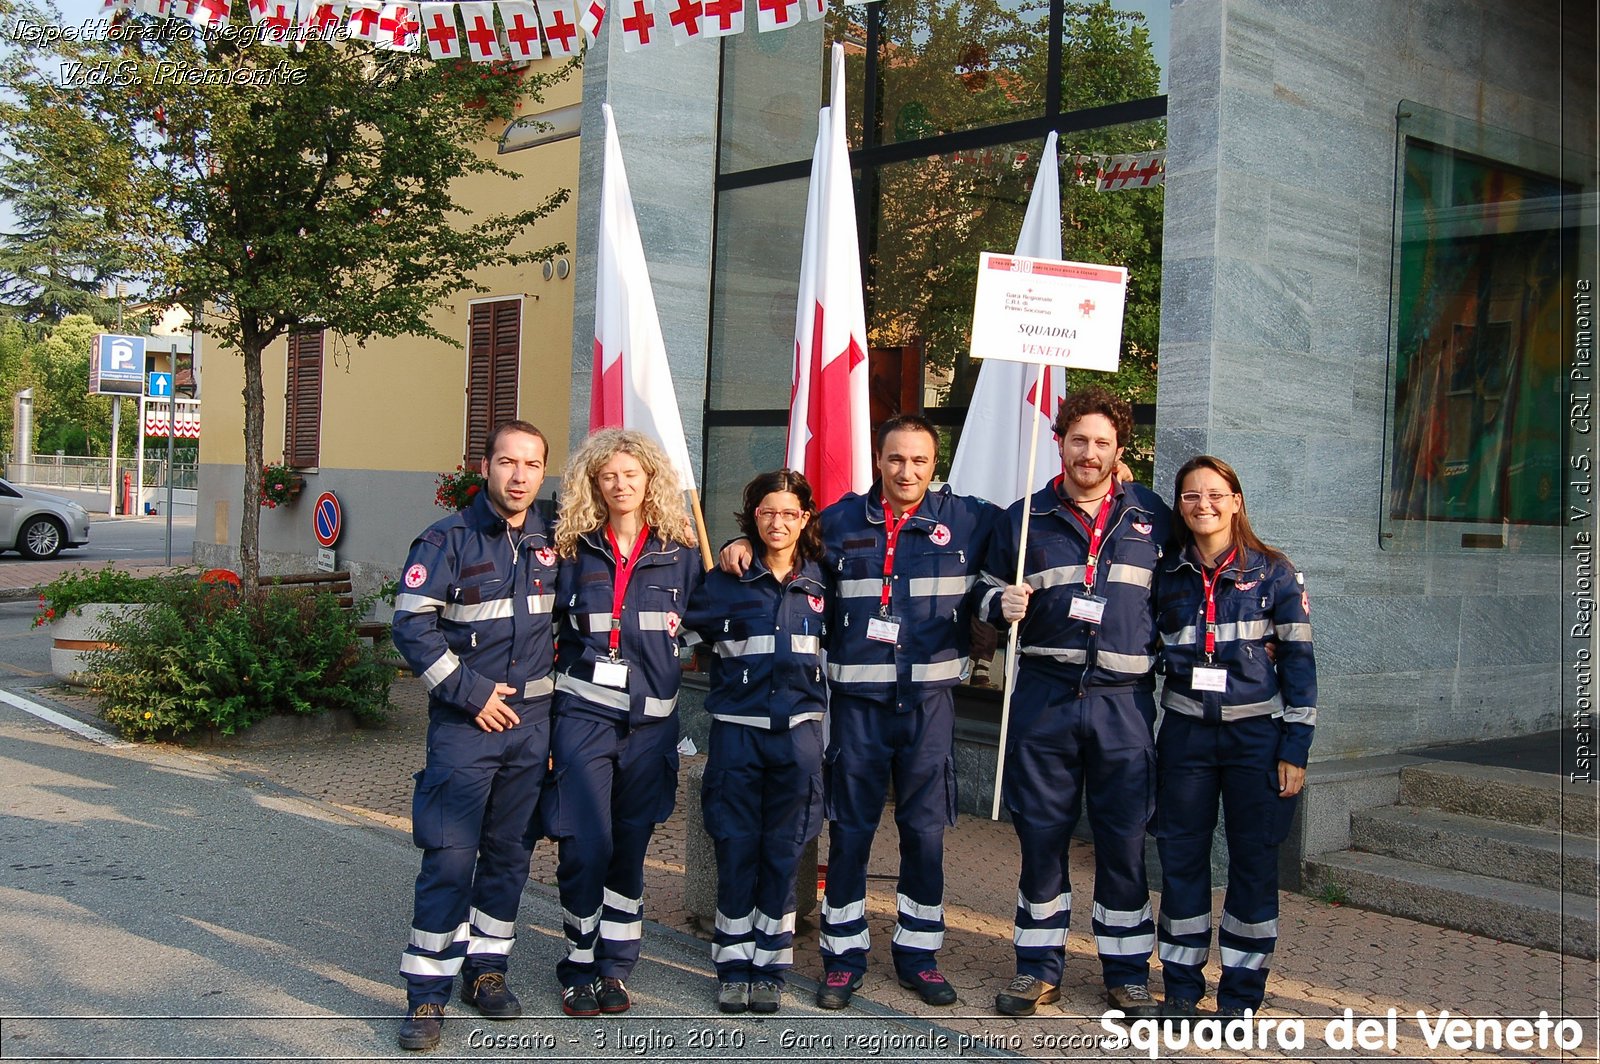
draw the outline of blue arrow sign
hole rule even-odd
[[[154,398],[167,398],[172,395],[173,387],[173,374],[164,372],[153,372],[149,374],[148,395]]]

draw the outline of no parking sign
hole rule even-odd
[[[335,494],[330,491],[324,491],[318,496],[313,509],[313,523],[314,533],[319,544],[326,549],[335,545],[342,532],[342,508]]]

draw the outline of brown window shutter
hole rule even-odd
[[[520,359],[520,299],[474,304],[470,317],[468,361],[468,391],[465,462],[469,467],[479,462],[488,433],[496,426],[518,416],[517,387]]]
[[[285,463],[296,468],[313,467],[320,465],[320,427],[322,398],[324,329],[308,329],[291,332],[288,337],[288,358],[285,441]]]

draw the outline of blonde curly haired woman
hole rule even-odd
[[[678,761],[677,699],[683,610],[704,579],[677,476],[661,447],[639,432],[613,429],[594,433],[570,459],[562,489],[555,543],[561,560],[555,599],[564,619],[559,628],[551,748],[554,774],[544,799],[544,828],[559,844],[558,882],[569,952],[557,966],[564,1012],[575,1017],[627,1011],[631,1002],[625,983],[638,959],[643,913],[643,860],[655,825],[667,819],[674,807]]]

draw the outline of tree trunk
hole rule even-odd
[[[243,592],[252,596],[258,587],[260,570],[259,529],[263,459],[264,401],[262,365],[263,340],[251,331],[244,338],[242,349],[245,375],[244,398],[244,481],[240,527],[240,575]]]

